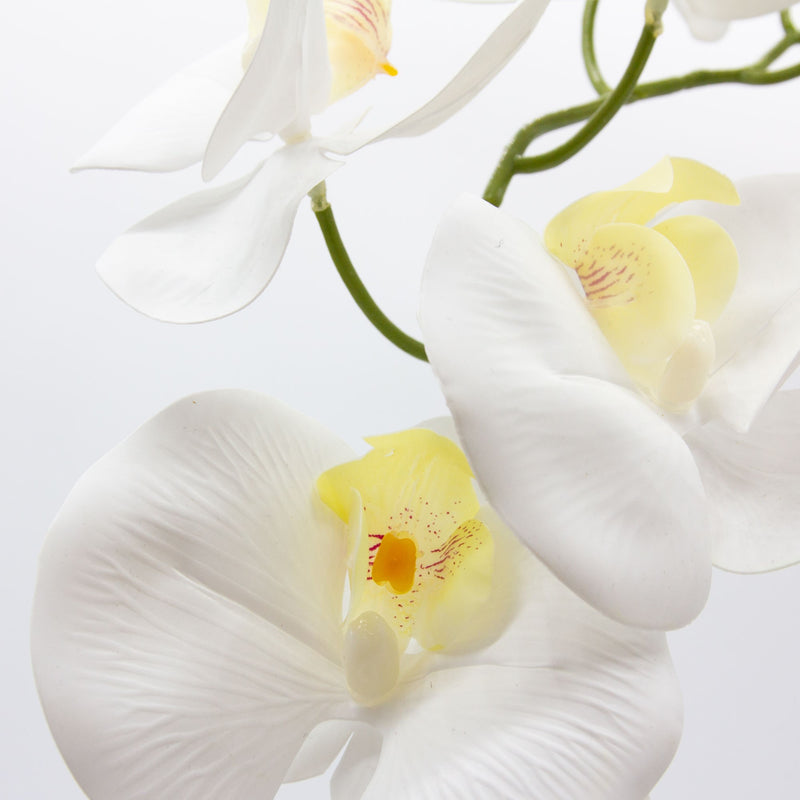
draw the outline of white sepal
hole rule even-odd
[[[180,323],[203,322],[233,313],[254,300],[268,284],[278,267],[289,239],[299,203],[312,188],[341,166],[319,152],[313,142],[283,147],[250,174],[231,183],[189,195],[146,218],[116,239],[102,256],[97,266],[100,276],[119,297],[138,311],[160,320]]]
[[[236,40],[177,73],[163,85],[128,112],[112,129],[75,163],[73,170],[94,169],[115,169],[163,172],[179,170],[202,160],[209,137],[232,92],[241,78],[241,41]]]

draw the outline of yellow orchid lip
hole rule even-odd
[[[713,169],[689,159],[667,158],[628,184],[610,191],[598,192],[578,200],[552,219],[545,232],[545,244],[551,252],[575,271],[583,287],[589,311],[635,381],[661,406],[672,411],[685,411],[702,392],[714,363],[713,335],[709,326],[723,311],[733,291],[738,273],[738,257],[732,239],[716,222],[697,216],[673,217],[651,227],[646,224],[663,209],[675,203],[698,199],[727,204],[739,204],[738,195],[731,181]]]
[[[366,440],[374,448],[360,459],[336,466],[321,475],[316,485],[322,501],[348,525],[350,604],[344,623],[348,650],[346,670],[361,671],[364,662],[380,662],[387,671],[394,671],[394,652],[398,659],[413,638],[423,650],[434,651],[445,648],[468,633],[476,612],[490,595],[494,568],[494,544],[487,525],[475,518],[480,508],[472,483],[472,473],[463,453],[453,442],[428,430],[416,429]],[[365,682],[354,677],[351,686],[355,700],[369,705],[380,698],[364,689]],[[369,649],[373,631],[375,654]],[[385,694],[385,681],[380,681],[381,695]]]

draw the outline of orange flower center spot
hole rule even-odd
[[[417,546],[412,538],[400,538],[390,533],[386,533],[383,537],[376,553],[372,567],[372,579],[377,585],[384,586],[388,584],[395,594],[404,594],[410,591],[413,586],[416,568]]]

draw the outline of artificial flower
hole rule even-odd
[[[719,38],[726,32],[729,21],[756,17],[783,10],[793,4],[788,0],[675,0],[676,6],[685,19],[693,35],[699,39],[712,40]]]
[[[665,768],[677,746],[682,708],[664,634],[622,626],[594,610],[555,579],[476,496],[466,459],[447,434],[448,421],[372,440],[374,449],[362,458],[324,428],[262,394],[222,390],[184,399],[158,415],[92,467],[73,489],[48,535],[41,557],[32,624],[33,663],[40,695],[52,732],[75,777],[91,800],[188,797],[220,800],[272,798],[282,782],[321,774],[344,748],[330,785],[333,800],[392,800],[592,797],[601,800],[642,800]]]
[[[530,227],[481,201],[464,197],[447,213],[436,234],[423,279],[421,323],[431,364],[440,380],[467,455],[493,507],[565,584],[598,608],[624,622],[667,629],[688,623],[706,603],[712,563],[741,573],[774,569],[800,560],[796,521],[800,512],[800,392],[775,392],[797,365],[800,348],[800,236],[796,222],[800,208],[800,176],[758,177],[733,186],[709,169],[685,160],[666,161],[620,190],[588,196],[551,222],[546,238],[564,262],[554,256]],[[670,202],[681,204],[652,227],[643,224]]]
[[[423,134],[455,114],[500,70],[535,27],[549,0],[522,0],[448,83],[431,96],[443,67],[449,70],[448,47],[457,41],[458,14],[466,13],[463,5],[452,4],[452,16],[436,51],[421,50],[418,57],[431,67],[413,70],[418,77],[416,110],[376,129],[363,125],[364,107],[337,131],[319,131],[330,103],[356,91],[375,74],[398,72],[388,59],[391,32],[389,0],[270,0],[249,0],[250,22],[248,41],[235,43],[188,67],[136,107],[77,164],[76,168],[109,168],[161,171],[181,169],[203,159],[203,177],[212,179],[246,141],[276,135],[282,141],[258,167],[237,181],[187,196],[139,222],[111,244],[98,263],[99,275],[118,296],[142,313],[171,322],[200,322],[227,315],[250,303],[265,288],[281,261],[301,199],[342,164],[341,158],[374,141]],[[431,10],[422,2],[418,25],[425,25]],[[402,64],[398,76],[386,80],[404,82]]]

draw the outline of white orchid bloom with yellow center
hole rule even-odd
[[[48,535],[41,557],[32,624],[33,663],[40,695],[53,734],[75,777],[91,800],[191,797],[202,800],[272,798],[282,783],[323,773],[343,748],[330,785],[333,800],[437,800],[592,797],[598,800],[642,800],[667,766],[677,745],[683,714],[664,634],[621,626],[590,607],[555,579],[478,498],[465,457],[451,439],[426,428],[372,439],[373,450],[361,458],[324,428],[261,394],[223,390],[182,400],[157,416],[91,468],[72,491]]]
[[[162,171],[178,170],[203,160],[203,178],[212,179],[248,140],[274,137],[267,160],[239,180],[185,197],[139,222],[111,244],[98,263],[99,274],[112,290],[133,307],[150,316],[172,322],[200,322],[231,314],[251,302],[267,285],[281,261],[301,198],[342,165],[341,158],[370,143],[387,138],[419,135],[439,125],[465,105],[500,70],[535,27],[549,0],[521,0],[453,77],[454,51],[459,51],[459,17],[476,9],[456,2],[447,6],[453,13],[432,15],[428,0],[417,0],[420,15],[415,29],[408,24],[397,34],[407,43],[432,16],[443,25],[436,49],[420,48],[415,55],[420,61],[407,71],[417,79],[406,88],[402,63],[399,75],[390,79],[415,96],[415,111],[370,128],[363,105],[344,127],[338,118],[325,126],[330,104],[357,91],[377,75],[395,75],[388,53],[393,38],[388,0],[249,0],[250,24],[246,43],[237,42],[188,67],[132,110],[75,167]],[[387,106],[398,100],[385,91]]]
[[[686,20],[693,35],[699,39],[712,40],[720,38],[726,31],[730,21],[747,19],[781,11],[793,5],[791,0],[674,0],[676,6]]]
[[[712,563],[733,571],[754,572],[779,568],[800,560],[797,520],[800,513],[800,392],[775,392],[797,366],[800,349],[800,176],[754,178],[733,186],[726,178],[691,160],[668,159],[628,185],[582,199],[557,216],[547,228],[544,243],[527,225],[476,199],[464,198],[447,213],[436,234],[423,279],[421,321],[428,355],[442,386],[468,457],[493,507],[562,581],[597,608],[627,623],[667,629],[687,624],[702,608],[708,593]]]

